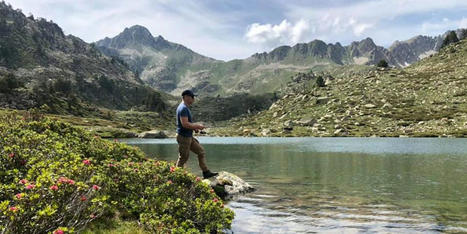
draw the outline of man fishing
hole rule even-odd
[[[189,107],[194,103],[196,95],[190,90],[186,90],[182,92],[182,101],[177,108],[176,112],[177,118],[177,139],[179,152],[179,156],[176,165],[178,167],[183,167],[188,160],[189,156],[190,150],[195,153],[198,157],[199,166],[203,173],[203,178],[206,179],[218,175],[218,173],[211,172],[208,168],[206,164],[205,151],[197,139],[193,137],[193,131],[197,132],[206,128],[201,124],[197,124],[192,122],[192,117],[191,112],[188,107]]]

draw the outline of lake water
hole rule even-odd
[[[236,213],[232,230],[236,233],[327,233],[436,233],[440,232],[467,233],[467,139],[429,138],[278,138],[200,137],[199,141],[206,148],[208,165],[212,171],[227,171],[238,175],[256,188],[255,192],[238,197],[227,204]],[[151,157],[171,161],[177,161],[177,147],[175,139],[127,139],[122,141],[138,146]],[[201,175],[195,154],[191,153],[188,167],[193,173]]]

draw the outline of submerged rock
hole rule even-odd
[[[245,193],[254,191],[255,189],[249,184],[243,180],[239,177],[229,172],[221,171],[218,176],[208,179],[202,180],[211,186],[214,190],[216,194],[224,200],[228,200],[233,198],[234,196]]]

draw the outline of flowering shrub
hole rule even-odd
[[[230,227],[233,217],[233,212],[224,206],[221,200],[203,183],[193,175],[180,168],[176,168],[172,163],[147,159],[141,151],[133,147],[92,136],[82,130],[60,122],[48,120],[30,121],[13,115],[3,118],[0,122],[0,229],[8,233],[68,233],[80,230],[90,222],[113,218],[117,212],[122,219],[138,221],[150,232],[219,232]]]

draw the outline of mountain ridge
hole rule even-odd
[[[368,37],[359,41],[355,41],[346,46],[342,46],[339,42],[333,44],[318,40],[314,40],[307,43],[298,43],[292,46],[285,45],[277,47],[268,52],[256,53],[245,59],[236,59],[228,61],[216,60],[196,53],[182,45],[166,41],[162,36],[154,37],[144,26],[136,25],[126,29],[117,36],[101,40],[95,43],[103,53],[123,59],[147,84],[157,89],[177,95],[184,89],[192,89],[205,95],[232,94],[245,92],[254,94],[271,93],[287,83],[290,76],[297,72],[304,72],[311,69],[324,70],[337,66],[348,65],[375,65],[381,60],[386,60],[391,66],[404,67],[437,52],[441,46],[443,38],[446,34],[435,37],[421,36],[416,36],[405,41],[395,41],[388,49],[377,45],[372,39]],[[456,31],[459,38],[465,37],[464,28]],[[143,35],[142,38],[135,38],[124,40],[134,35]],[[156,46],[154,41],[156,37],[163,46]],[[145,43],[135,43],[141,40]],[[145,36],[149,40],[143,40]]]

